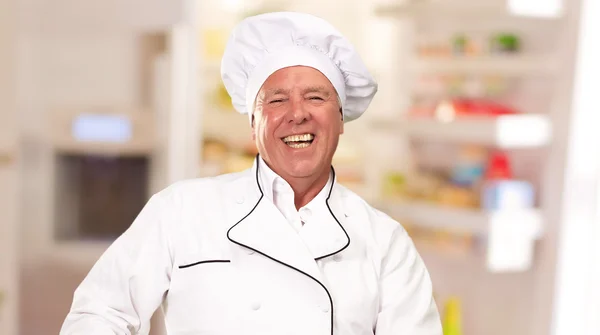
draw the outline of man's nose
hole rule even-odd
[[[293,99],[291,102],[291,108],[289,122],[292,122],[298,124],[304,123],[306,121],[310,119],[310,114],[303,102],[302,99]]]

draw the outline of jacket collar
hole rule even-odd
[[[228,231],[227,236],[230,241],[238,245],[255,251],[273,260],[310,275],[315,278],[320,278],[320,272],[315,261],[321,259],[335,255],[349,246],[350,239],[343,225],[345,217],[343,204],[339,188],[335,180],[335,172],[332,167],[333,177],[326,198],[314,207],[313,219],[304,226],[300,234],[295,231],[271,201],[266,198],[259,182],[261,163],[258,155],[251,170],[253,180],[244,185],[240,185],[230,188],[228,192],[244,192],[244,194],[227,194],[232,199],[231,204],[234,208],[227,212],[232,215],[237,214],[238,218]]]
[[[256,160],[259,167],[258,172],[258,184],[264,195],[268,200],[274,203],[276,192],[281,191],[294,192],[288,182],[274,172],[259,155]],[[325,186],[305,207],[312,207],[316,204],[323,203],[326,199],[330,192],[335,174],[330,172],[330,176]]]

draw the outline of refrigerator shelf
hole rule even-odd
[[[374,11],[376,16],[388,18],[396,18],[417,17],[422,18],[433,17],[437,18],[442,17],[447,20],[450,19],[476,19],[481,20],[500,19],[504,21],[517,20],[529,21],[534,20],[539,23],[545,21],[552,22],[560,18],[560,16],[526,16],[513,13],[504,1],[488,2],[477,2],[461,0],[411,0],[398,3],[382,4],[376,7]]]
[[[511,226],[517,232],[538,239],[542,234],[542,216],[540,210],[536,209],[491,211],[457,208],[430,203],[411,201],[384,201],[375,206],[401,223],[406,222],[418,226],[428,228],[470,233],[477,235],[490,235],[492,225]]]
[[[449,122],[444,122],[429,118],[385,120],[377,120],[373,124],[376,129],[384,129],[397,131],[401,134],[413,138],[431,141],[443,141],[487,145],[499,148],[517,148],[540,147],[548,144],[551,139],[551,124],[549,118],[543,115],[527,114],[523,115],[510,115],[494,117],[461,117]]]
[[[505,77],[538,76],[553,76],[558,68],[555,63],[552,57],[546,57],[535,55],[522,55],[518,54],[512,55],[502,55],[451,57],[447,58],[437,57],[418,57],[409,67],[410,71],[417,74],[446,74],[501,75]]]
[[[536,209],[486,211],[482,210],[474,210],[446,207],[434,204],[415,202],[385,202],[379,204],[379,208],[402,224],[429,229],[435,232],[450,232],[467,234],[484,243],[476,243],[484,248],[487,271],[495,273],[525,271],[532,268],[534,256],[534,248],[536,241],[542,237],[543,231],[543,218],[540,210]]]

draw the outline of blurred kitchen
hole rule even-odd
[[[379,82],[379,93],[364,117],[347,125],[334,160],[338,180],[399,221],[409,231],[428,266],[447,335],[600,335],[600,199],[598,195],[600,176],[600,135],[595,91],[600,85],[600,3],[596,0],[259,0],[103,0],[0,0],[0,267],[0,335],[57,334],[70,306],[73,291],[108,245],[127,228],[152,194],[178,180],[243,170],[250,167],[256,153],[247,117],[235,113],[220,78],[220,58],[231,27],[243,17],[275,10],[304,11],[324,17],[351,39]],[[163,334],[158,310],[152,334]]]

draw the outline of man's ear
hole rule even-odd
[[[344,132],[344,122],[343,111],[341,107],[340,108],[341,119],[340,130],[340,134],[343,134]]]
[[[254,114],[252,114],[251,119],[251,134],[252,140],[256,140],[255,127],[255,119]]]

